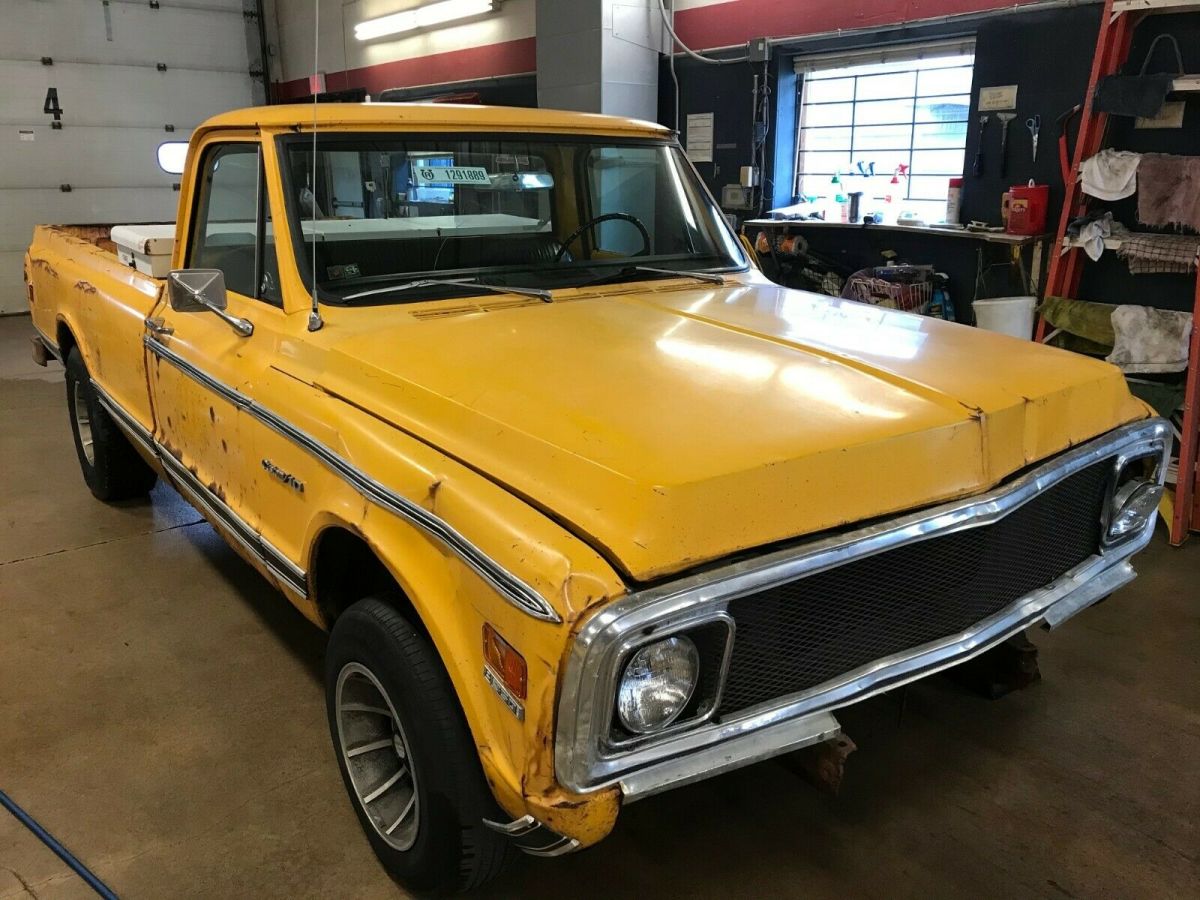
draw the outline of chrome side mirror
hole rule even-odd
[[[246,319],[233,316],[225,312],[228,304],[223,271],[216,269],[186,269],[170,271],[168,278],[168,300],[173,311],[185,313],[203,311],[211,311],[228,324],[241,336],[250,336],[253,332],[253,325]]]

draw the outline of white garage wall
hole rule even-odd
[[[103,223],[174,220],[178,194],[171,188],[176,178],[158,170],[154,150],[163,140],[186,140],[195,126],[213,114],[254,103],[256,81],[250,76],[251,56],[247,34],[256,26],[243,17],[243,8],[254,10],[254,0],[159,0],[158,10],[142,0],[3,0],[3,26],[0,30],[0,202],[0,314],[26,311],[20,271],[34,223]],[[42,111],[47,91],[56,87],[63,112],[61,130],[51,128],[52,116]]]

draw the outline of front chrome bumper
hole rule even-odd
[[[606,739],[615,689],[622,662],[637,646],[723,617],[731,600],[908,543],[997,521],[1049,487],[1087,467],[1111,458],[1116,466],[1133,456],[1156,455],[1160,484],[1172,436],[1166,421],[1154,419],[1128,425],[1066,452],[993,491],[750,560],[634,594],[602,610],[582,627],[568,660],[558,710],[555,757],[557,778],[564,787],[580,793],[619,783],[627,802],[829,739],[840,731],[832,711],[969,660],[1039,621],[1052,628],[1136,577],[1129,559],[1148,544],[1153,532],[1154,516],[1118,544],[1098,547],[1096,553],[1051,583],[1029,593],[966,631],[875,661],[815,687],[729,716],[706,721],[630,748],[614,748]]]

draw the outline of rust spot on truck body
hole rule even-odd
[[[40,269],[52,278],[58,278],[58,273],[48,260],[39,257],[31,258],[31,268]]]

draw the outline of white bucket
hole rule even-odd
[[[977,326],[986,330],[1001,333],[1028,340],[1032,337],[1037,300],[1036,296],[1018,296],[1011,297],[975,300],[973,306]]]

